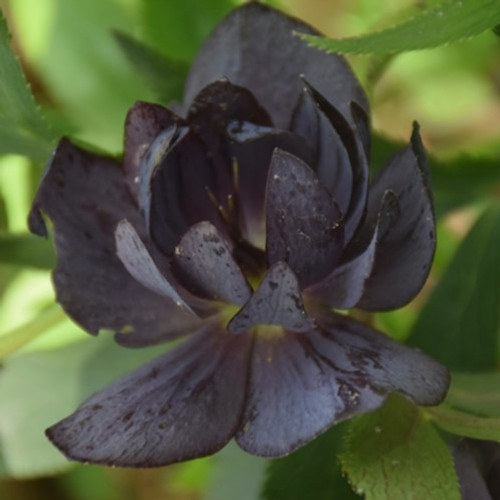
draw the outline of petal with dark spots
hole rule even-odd
[[[383,170],[370,188],[367,224],[377,211],[386,190],[392,190],[398,198],[400,215],[387,230],[385,236],[378,242],[373,271],[366,283],[365,291],[358,305],[361,309],[372,310],[385,310],[401,307],[413,299],[422,287],[429,273],[436,245],[436,231],[431,192],[429,186],[429,174],[428,165],[418,132],[418,126],[415,124],[410,145],[395,156]]]
[[[444,398],[449,382],[449,376],[446,369],[421,353],[398,343],[364,325],[349,318],[330,314],[321,318],[319,327],[302,336],[287,332],[280,336],[267,337],[261,336],[256,338],[252,358],[249,390],[241,426],[236,435],[237,442],[245,450],[254,454],[271,457],[286,454],[305,444],[337,422],[380,407],[390,392],[398,392],[421,404],[428,405],[437,404]]]
[[[160,159],[158,166],[150,171],[149,229],[153,240],[160,249],[167,255],[171,255],[182,236],[192,224],[205,220],[212,222],[219,230],[224,232],[225,224],[219,209],[219,200],[214,200],[212,196],[215,192],[217,173],[204,145],[195,133],[187,129],[182,129],[178,138]]]
[[[365,283],[372,271],[378,242],[385,234],[388,229],[394,222],[395,218],[399,217],[399,210],[397,198],[392,191],[387,191],[384,196],[375,227],[370,227],[370,234],[366,235],[358,242],[352,242],[348,249],[343,254],[343,262],[321,281],[305,290],[307,295],[332,307],[340,309],[348,309],[354,307],[359,301],[364,293]]]
[[[344,213],[345,219],[345,241],[348,243],[363,219],[365,212],[368,188],[368,159],[365,152],[365,145],[362,141],[366,133],[366,123],[362,121],[360,113],[355,113],[355,119],[353,123],[348,122],[342,112],[329,102],[324,95],[314,87],[311,83],[304,79],[307,90],[315,101],[320,110],[328,120],[340,138],[348,155],[352,174],[352,188],[348,210]],[[328,141],[328,135],[324,138]],[[329,170],[325,170],[325,175]]]
[[[276,148],[289,152],[307,163],[312,164],[314,153],[304,138],[292,132],[282,131],[252,124],[247,122],[234,121],[229,124],[227,132],[229,138],[228,149],[229,155],[235,160],[236,176],[236,185],[238,196],[240,223],[242,234],[249,241],[262,248],[265,244],[265,199],[266,185],[272,154]]]
[[[115,331],[132,330],[138,335],[146,331],[150,334],[162,334],[178,309],[174,302],[150,291],[132,277],[117,256],[115,250],[114,230],[119,221],[125,218],[136,227],[142,239],[145,232],[144,223],[129,191],[121,166],[108,157],[91,154],[73,145],[67,140],[62,140],[45,172],[29,216],[30,229],[37,234],[47,234],[41,211],[53,222],[55,243],[58,260],[53,276],[58,300],[69,315],[84,328],[94,334],[104,327]]]
[[[314,99],[309,88],[305,86],[298,105],[295,110],[292,122],[292,129],[306,138],[315,150],[315,161],[309,165],[314,165],[317,176],[322,183],[329,191],[344,215],[348,212],[353,188],[353,172],[350,158],[342,140],[329,119],[319,107]]]
[[[242,306],[249,298],[252,290],[241,270],[231,254],[231,249],[223,237],[210,222],[201,222],[192,226],[182,238],[173,255],[173,271],[183,285],[192,293],[208,299],[226,302]]]
[[[89,398],[75,413],[48,429],[47,435],[56,446],[71,459],[92,463],[124,467],[154,467],[213,454],[224,446],[233,436],[240,421],[245,395],[245,388],[252,337],[228,335],[225,331],[210,330],[196,335],[168,353],[145,365]]]
[[[138,180],[140,176],[139,170],[139,166],[150,145],[159,134],[166,129],[176,125],[180,120],[172,111],[159,105],[138,101],[134,105],[128,112],[125,124],[124,153],[124,169],[131,189],[135,195],[138,189]]]
[[[278,149],[273,155],[267,183],[266,202],[266,250],[270,266],[277,261],[286,261],[298,277],[301,288],[316,282],[331,271],[337,262],[343,248],[343,228],[340,222],[341,214],[333,199],[325,187],[320,183],[315,174],[306,164],[296,157]]]
[[[257,325],[273,325],[282,327],[295,332],[301,332],[310,330],[314,323],[308,318],[303,305],[301,295],[296,276],[287,264],[283,262],[276,262],[269,270],[259,286],[248,302],[244,306],[231,320],[227,326],[228,330],[234,333],[242,333]]]
[[[368,110],[367,100],[351,70],[341,56],[329,54],[310,47],[299,39],[294,32],[317,34],[315,30],[306,24],[258,2],[248,2],[230,13],[214,30],[200,50],[188,77],[185,92],[185,106],[189,105],[199,91],[208,84],[224,76],[234,84],[248,88],[270,114],[276,127],[282,129],[288,129],[292,112],[299,96],[303,85],[299,77],[303,73],[325,96],[328,100],[336,105],[346,117],[350,116],[349,102],[355,101]]]

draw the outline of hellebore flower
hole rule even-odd
[[[187,341],[89,398],[77,411],[48,430],[48,436],[69,458],[88,462],[134,467],[158,466],[217,452],[233,437],[244,450],[261,456],[278,456],[291,452],[341,420],[381,407],[389,392],[396,391],[425,406],[440,403],[448,386],[448,371],[427,356],[397,343],[339,311],[354,307],[370,311],[397,308],[412,300],[427,278],[435,247],[435,227],[425,154],[415,125],[410,145],[394,157],[368,189],[367,157],[369,148],[368,106],[364,94],[343,58],[306,47],[292,31],[314,32],[310,26],[254,1],[235,10],[212,32],[194,63],[185,89],[185,106],[178,116],[165,107],[139,102],[130,111],[126,120],[124,163],[77,148],[66,139],[59,144],[43,178],[30,215],[31,231],[47,235],[41,211],[53,222],[58,261],[54,277],[58,301],[75,321],[94,334],[103,328],[115,330],[118,344],[140,348],[186,335]]]

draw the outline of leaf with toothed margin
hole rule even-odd
[[[302,301],[296,276],[287,264],[283,262],[277,262],[271,267],[256,291],[250,299],[244,306],[231,320],[228,325],[228,330],[234,333],[242,333],[254,326],[261,325],[276,325],[295,332],[303,332],[311,329],[314,325],[307,317]]]
[[[232,256],[230,247],[214,226],[208,222],[201,222],[192,226],[183,237],[175,249],[172,264],[174,272],[182,284],[192,293],[214,300],[218,300],[242,306],[250,297],[251,289],[238,265]]]
[[[373,413],[358,417],[352,424],[346,440],[345,451],[339,456],[342,467],[356,491],[365,495],[366,500],[399,500],[403,499],[450,500],[461,500],[460,493],[452,457],[446,445],[437,432],[424,417],[420,409],[406,399],[393,395],[381,409]]]

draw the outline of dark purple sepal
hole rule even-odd
[[[129,191],[122,167],[111,158],[89,153],[75,146],[68,139],[62,139],[45,171],[29,216],[29,229],[36,234],[47,235],[47,230],[41,213],[46,214],[53,223],[55,244],[58,260],[53,275],[57,298],[69,316],[89,332],[95,334],[101,329],[109,329],[119,332],[125,330],[139,333],[145,331],[163,332],[166,324],[172,319],[173,310],[165,299],[141,285],[129,274],[117,256],[115,250],[114,230],[120,220],[126,217],[137,229],[143,239],[145,231],[144,223]]]
[[[230,321],[227,328],[232,333],[243,333],[255,326],[262,325],[272,325],[279,326],[294,332],[302,332],[310,330],[314,324],[307,316],[302,300],[297,278],[289,266],[284,262],[277,262],[270,268],[259,286],[250,299]]]
[[[235,121],[230,123],[227,131],[228,141],[228,154],[235,160],[236,176],[236,185],[240,222],[243,234],[248,240],[262,245],[265,234],[265,196],[267,179],[272,156],[275,149],[278,148],[288,152],[299,158],[308,164],[312,164],[314,153],[304,138],[292,132],[284,131],[256,125],[246,122]]]
[[[232,83],[249,89],[269,112],[277,128],[285,129],[289,125],[292,112],[302,88],[299,76],[303,74],[324,94],[326,98],[340,108],[346,117],[350,117],[349,102],[355,101],[368,110],[367,100],[355,77],[343,58],[335,54],[329,54],[310,47],[302,41],[294,32],[318,34],[312,27],[279,11],[258,2],[248,2],[230,13],[216,28],[208,38],[199,52],[189,74],[185,91],[185,106],[189,105],[199,91],[208,84],[222,77],[227,77]]]
[[[399,392],[419,404],[428,405],[438,404],[444,398],[449,382],[449,375],[445,368],[421,353],[398,343],[370,328],[347,317],[325,313],[324,317],[318,319],[320,325],[303,336],[287,332],[270,337],[260,336],[256,338],[252,357],[250,385],[241,426],[236,435],[237,442],[244,450],[257,455],[273,457],[287,454],[305,444],[337,422],[379,408],[391,392]]]
[[[400,214],[387,230],[384,236],[379,238],[372,274],[366,282],[365,291],[357,307],[368,310],[387,310],[401,307],[411,301],[422,287],[429,273],[436,246],[436,231],[431,191],[429,185],[429,169],[418,131],[418,127],[415,123],[410,145],[395,156],[383,170],[370,188],[367,223],[373,218],[372,214],[377,212],[386,191],[391,190],[397,196]]]
[[[231,248],[214,225],[208,222],[200,222],[191,227],[183,237],[175,249],[172,261],[173,271],[181,283],[193,294],[212,300],[221,301],[242,306],[250,298],[252,290],[241,270],[231,254]]]
[[[303,91],[292,120],[292,129],[305,137],[314,149],[315,153],[314,163],[309,163],[315,170],[319,180],[329,191],[337,203],[342,213],[346,214],[349,208],[353,186],[353,171],[351,165],[351,159],[342,140],[329,119],[319,107],[312,94],[311,89],[306,86]]]
[[[213,454],[224,446],[234,434],[239,424],[245,397],[245,391],[251,345],[251,336],[237,336],[228,334],[220,327],[196,335],[168,353],[147,364],[92,396],[74,413],[47,430],[48,437],[68,458],[84,462],[123,467],[156,467]]]
[[[365,151],[364,137],[366,133],[366,126],[362,121],[360,113],[356,113],[352,124],[348,121],[343,113],[337,108],[317,89],[307,80],[303,77],[303,82],[315,101],[320,110],[328,120],[340,138],[348,155],[352,178],[352,187],[348,209],[344,214],[345,222],[345,241],[349,242],[351,238],[364,218],[368,191],[368,158]],[[328,134],[324,137],[328,142]],[[349,109],[353,107],[352,101]]]
[[[131,190],[135,196],[139,188],[139,180],[142,174],[139,170],[139,166],[143,158],[154,140],[161,132],[178,124],[180,119],[170,110],[160,105],[138,101],[132,106],[127,115],[125,124],[124,145],[124,168]]]
[[[322,303],[338,309],[349,309],[355,306],[362,297],[365,287],[365,283],[372,271],[378,242],[399,215],[399,210],[397,198],[392,191],[386,191],[376,222],[375,227],[368,227],[369,234],[360,235],[360,241],[352,242],[343,255],[343,260],[332,272],[319,282],[307,288],[304,293]]]
[[[279,261],[286,261],[297,276],[301,288],[316,282],[332,270],[339,258],[343,247],[344,237],[340,211],[328,191],[319,181],[312,169],[295,156],[278,149],[273,155],[268,177],[266,193],[266,249],[269,265]]]

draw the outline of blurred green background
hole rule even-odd
[[[91,340],[55,306],[49,271],[54,261],[50,244],[27,235],[26,216],[43,168],[44,149],[37,148],[31,156],[0,154],[0,363],[0,500],[112,500],[117,499],[200,500],[257,500],[267,461],[244,454],[233,444],[214,457],[150,471],[128,471],[69,464],[45,439],[42,429],[72,411],[83,398],[112,379],[155,355],[159,349],[127,351],[115,346],[106,334]],[[181,97],[180,81],[202,40],[236,1],[217,0],[0,0],[0,7],[6,17],[14,48],[33,93],[51,129],[46,132],[53,144],[62,133],[111,154],[121,153],[124,115],[136,99],[165,103]],[[399,311],[377,315],[378,327],[401,340],[406,337],[419,312],[458,247],[481,211],[500,194],[500,99],[500,39],[490,31],[471,39],[436,48],[389,57],[359,56],[349,58],[368,93],[372,109],[372,122],[380,140],[375,142],[374,163],[376,167],[388,156],[383,144],[408,140],[413,119],[420,123],[423,140],[435,159],[439,233],[437,259],[427,286],[413,303]],[[354,35],[386,28],[434,3],[421,0],[293,0],[271,2],[334,37]],[[454,160],[462,154],[478,161],[477,177],[459,175],[468,165]],[[163,76],[140,65],[147,57],[165,63]],[[449,169],[459,164],[457,177]]]

